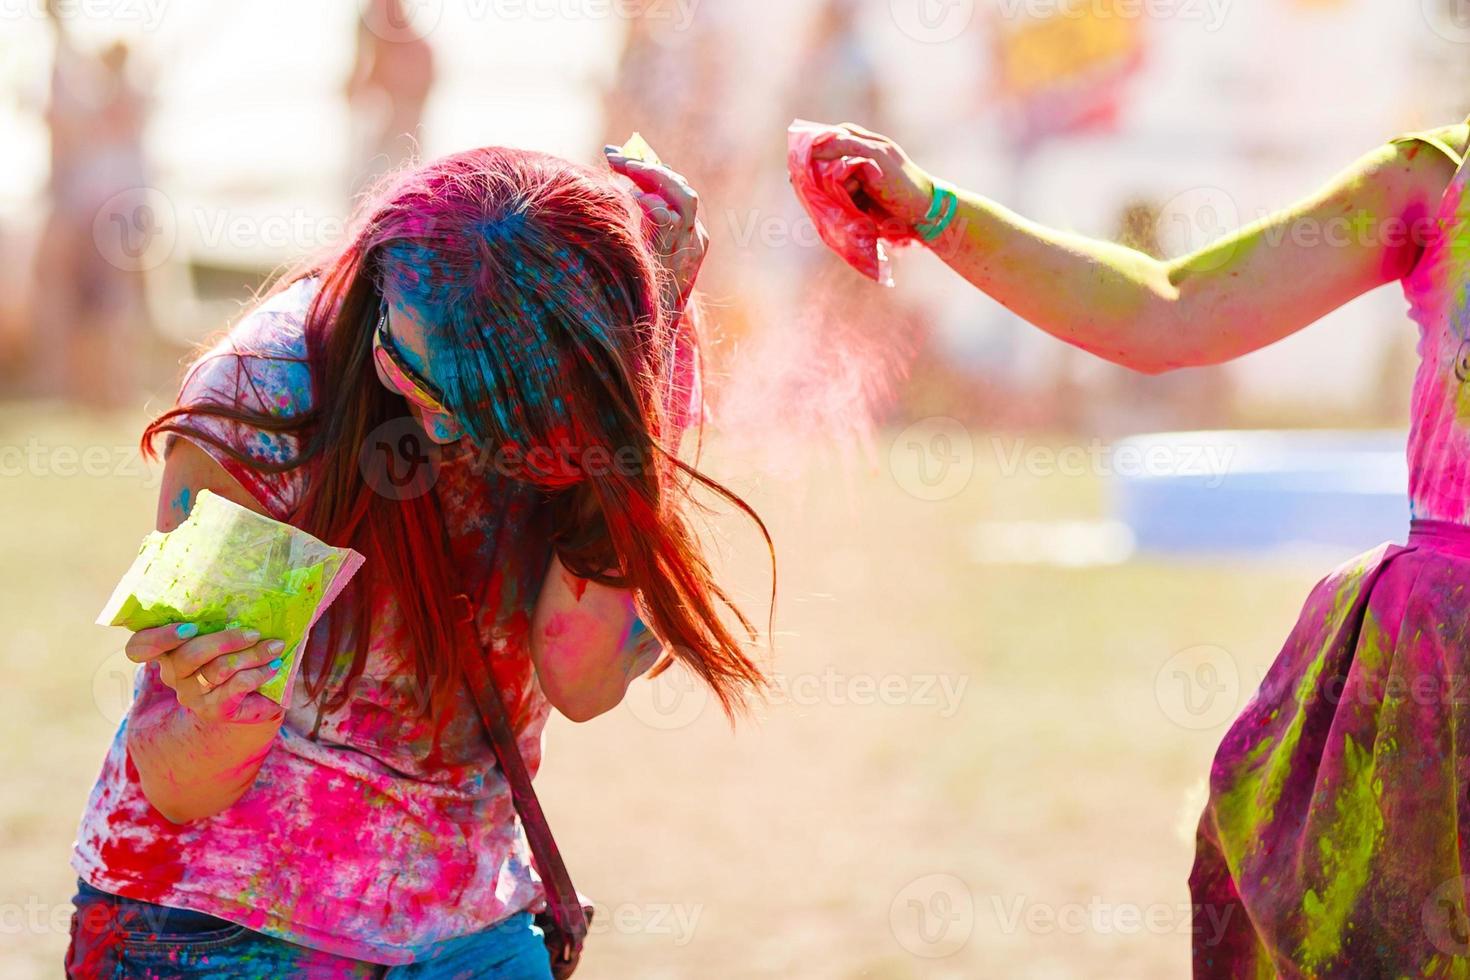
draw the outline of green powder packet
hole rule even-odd
[[[258,691],[278,703],[286,703],[287,684],[293,675],[299,649],[312,626],[364,562],[362,555],[351,549],[330,547],[302,530],[258,514],[206,490],[201,490],[187,519],[170,533],[152,532],[144,538],[138,555],[96,620],[99,625],[121,626],[133,631],[186,621],[198,625],[201,635],[235,627],[255,628],[264,639],[280,639],[286,644],[282,667]]]
[[[654,165],[661,165],[662,162],[658,155],[640,132],[634,131],[627,141],[619,149],[620,154],[630,159],[637,160]]]

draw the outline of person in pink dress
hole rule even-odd
[[[1410,521],[1406,544],[1385,544],[1335,569],[1312,590],[1295,627],[1255,695],[1223,739],[1214,762],[1190,882],[1194,905],[1193,960],[1196,977],[1470,977],[1470,743],[1461,744],[1470,727],[1470,162],[1470,122],[1391,139],[1360,158],[1315,193],[1190,255],[1162,261],[1127,247],[1045,227],[927,173],[889,138],[853,125],[832,128],[812,151],[813,160],[854,162],[843,190],[892,237],[921,240],[969,282],[1046,332],[1100,357],[1147,374],[1229,361],[1286,337],[1377,286],[1400,281],[1421,336],[1408,442]]]

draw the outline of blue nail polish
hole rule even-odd
[[[198,624],[189,623],[179,624],[176,628],[176,634],[179,638],[186,639],[192,638],[198,635],[199,629]]]
[[[279,670],[283,665],[283,658],[275,658],[267,665],[273,670]]]

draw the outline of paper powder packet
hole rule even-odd
[[[207,490],[201,490],[187,519],[170,533],[152,532],[144,538],[138,555],[96,620],[99,625],[124,627],[133,631],[175,623],[197,623],[201,635],[235,627],[255,628],[264,638],[284,641],[283,666],[258,691],[278,703],[286,703],[285,694],[306,635],[364,562],[363,556],[351,549],[330,547],[302,530],[253,512]]]
[[[640,132],[634,131],[629,138],[619,149],[620,154],[629,159],[637,160],[654,165],[661,165],[662,161]]]

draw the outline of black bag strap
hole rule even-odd
[[[526,834],[535,866],[543,881],[548,913],[561,938],[561,949],[552,949],[552,956],[566,963],[575,963],[580,954],[588,929],[588,921],[543,811],[521,754],[489,662],[489,653],[480,641],[474,621],[474,605],[466,594],[459,593],[454,598],[460,631],[472,641],[461,648],[469,655],[462,658],[464,675],[499,766],[508,783],[514,805]]]

